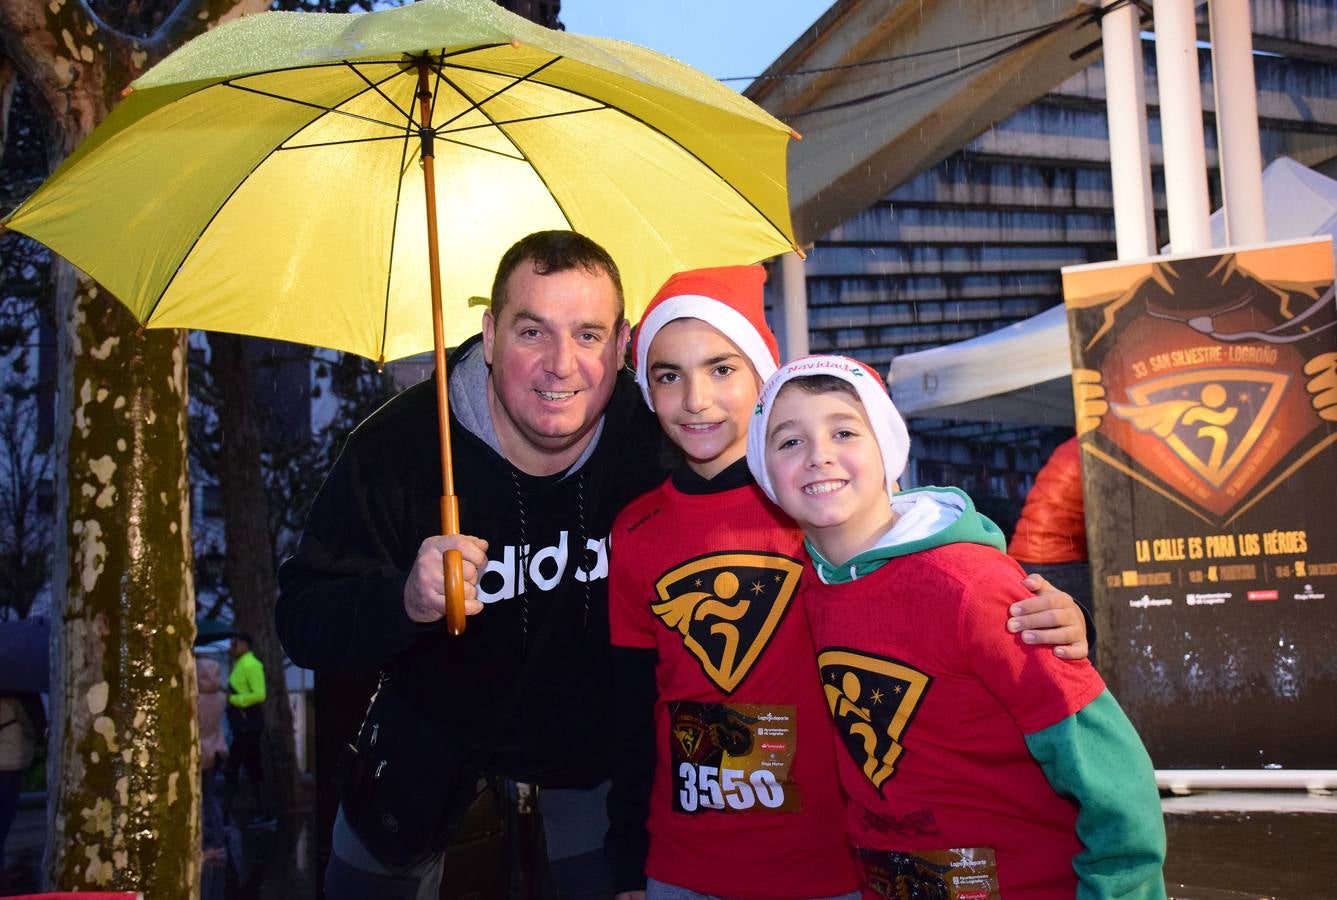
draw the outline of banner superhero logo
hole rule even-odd
[[[1246,369],[1220,369],[1212,368],[1171,375],[1130,386],[1126,392],[1132,403],[1111,403],[1112,412],[1139,432],[1150,433],[1163,440],[1175,456],[1214,489],[1219,489],[1258,445],[1258,440],[1273,417],[1289,379],[1286,374]]]
[[[775,633],[796,591],[803,565],[796,560],[776,554],[742,553],[720,553],[690,561],[662,575],[654,586],[661,601],[650,607],[666,626],[681,633],[685,648],[695,656],[707,677],[720,689],[729,694],[742,682]]]
[[[1331,352],[1337,329],[1337,306],[1333,302],[1330,247],[1322,244],[1308,244],[1065,272],[1065,292],[1079,348],[1073,376],[1077,423],[1085,452],[1210,523],[1228,524],[1314,459],[1337,439],[1329,423],[1337,420],[1337,355]],[[1275,273],[1322,273],[1284,278]]]
[[[896,764],[903,751],[904,734],[932,681],[931,677],[897,660],[879,657],[841,648],[831,648],[819,652],[818,661],[826,698],[838,732],[847,750],[879,793],[888,779],[895,774]]]

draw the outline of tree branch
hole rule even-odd
[[[145,43],[155,61],[174,48],[222,23],[241,16],[265,11],[269,6],[268,0],[181,0],[152,36]]]
[[[14,90],[17,80],[17,71],[14,65],[7,56],[0,56],[0,162],[3,161],[4,150],[8,142],[9,120]]]

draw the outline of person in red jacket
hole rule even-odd
[[[1085,523],[1080,444],[1074,436],[1058,446],[1039,472],[1027,497],[1007,551],[1008,555],[1024,565],[1027,570],[1065,586],[1086,616],[1092,664],[1098,663]]]
[[[1080,562],[1088,559],[1082,487],[1081,454],[1078,438],[1074,436],[1058,446],[1039,472],[1028,494],[1007,552],[1020,562],[1046,565]]]
[[[675,275],[657,292],[637,331],[632,348],[638,382],[662,429],[685,457],[667,481],[629,504],[616,519],[611,536],[609,596],[620,743],[610,799],[610,840],[619,892],[630,897],[645,882],[650,898],[814,898],[856,895],[858,872],[842,830],[843,803],[836,773],[835,738],[819,681],[807,620],[795,598],[801,569],[802,532],[762,494],[746,468],[746,436],[761,380],[776,369],[779,350],[763,318],[764,269],[752,266],[695,270]],[[1058,607],[1075,627],[1036,632],[1043,643],[1083,640],[1078,611],[1064,594],[1053,592],[1024,604],[1018,627],[1031,627],[1026,613]]]

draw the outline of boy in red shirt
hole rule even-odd
[[[857,869],[841,827],[844,806],[836,776],[835,741],[802,608],[794,600],[800,574],[802,534],[759,490],[745,467],[747,430],[762,379],[775,371],[779,352],[763,317],[764,270],[755,266],[698,270],[674,275],[656,295],[637,330],[633,351],[639,384],[669,439],[683,451],[684,462],[664,484],[633,502],[618,516],[611,533],[610,618],[619,711],[619,760],[609,801],[610,837],[619,891],[633,893],[649,874],[649,897],[816,898],[847,895],[858,889]],[[1070,599],[1055,591],[1024,606],[1025,614],[1064,606],[1079,621]],[[1035,632],[1047,643],[1071,639],[1072,629]]]
[[[998,614],[1020,596],[1017,564],[1004,554],[1001,533],[960,491],[944,487],[896,493],[894,485],[908,459],[908,433],[876,373],[851,359],[819,356],[793,361],[765,384],[749,431],[748,462],[761,488],[803,527],[812,563],[801,591],[817,650],[821,681],[843,749],[838,752],[841,781],[849,797],[846,829],[865,866],[865,896],[970,898],[1163,898],[1164,827],[1151,762],[1130,723],[1089,663],[1064,664],[994,627]]]

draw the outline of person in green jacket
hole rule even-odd
[[[265,727],[263,706],[266,696],[264,666],[252,651],[252,636],[242,631],[233,637],[228,652],[234,661],[228,680],[228,705],[227,716],[232,738],[226,774],[229,813],[236,797],[241,769],[245,768],[247,776],[253,785],[256,798],[256,813],[243,824],[253,827],[268,824],[274,821],[266,788],[261,753]]]
[[[1013,900],[1164,900],[1165,829],[1151,760],[1129,720],[1088,661],[1067,663],[993,627],[1003,610],[1020,598],[1018,565],[1003,553],[1002,532],[954,488],[897,489],[908,458],[909,435],[878,374],[854,359],[811,355],[785,365],[763,385],[749,430],[748,463],[760,488],[802,527],[811,563],[798,590],[812,631],[820,677],[838,736],[838,767],[847,802],[846,832],[864,864],[865,896],[999,896]]]

